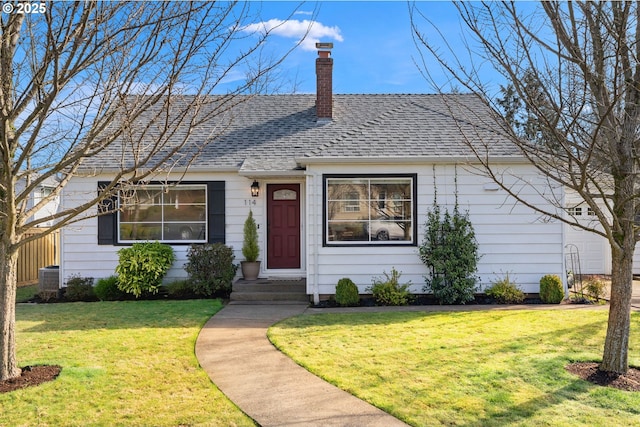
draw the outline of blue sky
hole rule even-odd
[[[420,57],[412,37],[407,1],[325,1],[300,4],[292,1],[266,1],[260,5],[262,21],[256,22],[253,30],[262,25],[271,26],[278,24],[276,35],[268,42],[273,52],[282,52],[300,39],[306,21],[313,19],[314,23],[306,43],[296,49],[287,59],[281,68],[281,74],[285,74],[291,85],[295,83],[297,93],[315,93],[315,41],[334,42],[334,93],[431,93],[435,91],[420,72],[414,61]],[[461,32],[456,11],[451,2],[431,1],[420,1],[417,5],[455,45]],[[288,16],[298,8],[294,16]],[[311,14],[317,6],[316,15]],[[423,31],[430,30],[424,26]]]

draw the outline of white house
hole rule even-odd
[[[402,280],[413,282],[413,291],[421,293],[427,271],[417,255],[427,211],[432,207],[436,190],[439,205],[453,208],[456,190],[460,208],[468,211],[477,236],[481,258],[478,273],[484,286],[507,273],[527,292],[538,293],[540,278],[546,274],[564,275],[563,224],[542,218],[538,213],[512,200],[489,179],[479,174],[468,138],[476,139],[477,147],[516,184],[526,182],[520,193],[534,203],[546,203],[539,195],[545,182],[502,136],[487,126],[490,111],[473,95],[333,95],[332,90],[332,58],[327,50],[319,52],[317,63],[318,94],[254,96],[234,107],[227,117],[233,117],[224,134],[208,142],[197,159],[183,175],[181,170],[145,184],[137,193],[136,201],[122,197],[113,200],[125,207],[121,212],[89,219],[65,229],[62,238],[61,283],[73,274],[103,278],[114,273],[118,249],[139,240],[158,240],[173,244],[178,258],[168,277],[183,277],[186,251],[190,243],[223,242],[234,248],[237,261],[241,261],[242,227],[250,209],[259,225],[262,267],[261,277],[306,277],[307,293],[315,299],[335,293],[335,285],[341,277],[351,277],[363,294],[373,278],[394,267],[402,273]],[[109,152],[86,163],[91,173],[73,179],[65,190],[62,203],[68,207],[99,191],[100,182],[111,176]],[[258,195],[252,196],[251,187],[259,187]],[[173,180],[181,182],[167,187]]]

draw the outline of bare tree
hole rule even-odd
[[[636,2],[545,2],[538,4],[511,2],[455,3],[463,28],[469,31],[464,51],[455,51],[441,34],[430,40],[421,26],[437,31],[424,13],[414,6],[411,10],[413,32],[422,56],[421,68],[427,77],[433,77],[433,66],[443,69],[456,83],[476,94],[497,112],[494,122],[521,153],[553,186],[565,188],[578,194],[596,215],[601,228],[580,223],[561,212],[562,206],[556,197],[542,194],[557,209],[546,209],[521,197],[516,186],[507,184],[505,171],[500,171],[480,149],[475,152],[483,170],[515,198],[551,218],[564,221],[605,237],[612,249],[612,282],[608,325],[600,370],[608,372],[627,373],[632,285],[632,260],[638,236],[638,228],[634,221],[639,212],[638,167],[640,112],[640,9]],[[483,65],[496,70],[507,82],[499,96],[479,75]]]
[[[0,80],[0,381],[12,378],[21,374],[16,360],[15,321],[16,273],[18,249],[32,238],[24,236],[27,230],[46,221],[55,221],[49,232],[96,213],[95,205],[113,194],[118,185],[143,180],[159,170],[169,170],[176,165],[187,167],[207,139],[213,136],[194,138],[193,129],[219,115],[265,85],[261,83],[285,56],[266,58],[262,50],[270,31],[248,35],[243,29],[256,18],[250,2],[50,2],[34,5],[11,1],[12,13],[6,5],[1,16]],[[113,178],[104,188],[79,206],[62,210],[45,218],[35,219],[33,214],[58,195],[73,176],[92,173],[91,157],[108,150],[116,150],[122,161],[112,166]],[[58,179],[54,190],[32,207],[27,203],[30,193],[52,177]],[[214,91],[242,70],[249,70],[235,87],[220,95],[212,95]]]

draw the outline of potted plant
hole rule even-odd
[[[241,261],[241,268],[243,276],[245,280],[256,280],[260,271],[260,261],[257,260],[260,251],[259,247],[257,226],[251,210],[244,224],[243,234],[244,234],[242,251],[245,261]]]

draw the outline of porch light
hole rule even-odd
[[[255,180],[254,180],[251,186],[251,196],[254,197],[258,197],[259,195],[259,188],[260,190],[259,183]]]

